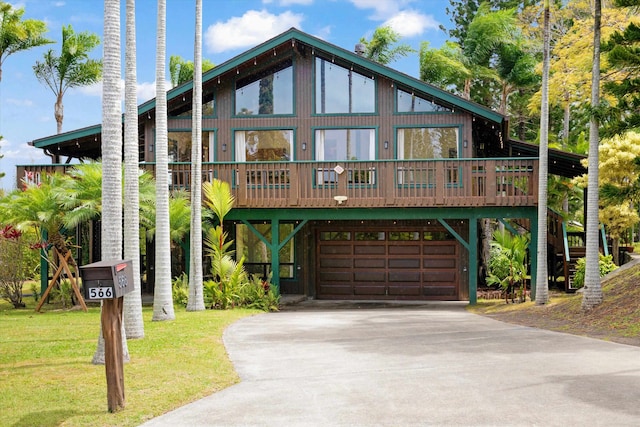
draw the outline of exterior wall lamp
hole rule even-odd
[[[226,152],[227,148],[227,144],[225,143],[223,143],[222,146],[222,151],[225,152]]]

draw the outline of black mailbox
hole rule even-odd
[[[134,287],[132,261],[128,260],[105,260],[79,267],[84,291],[84,296],[86,300],[98,300],[119,298],[132,291]]]

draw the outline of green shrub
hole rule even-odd
[[[189,279],[186,273],[183,272],[180,276],[175,277],[172,282],[172,291],[174,304],[186,307],[188,302],[189,290]]]
[[[579,258],[576,263],[576,270],[573,277],[572,288],[578,289],[583,287],[584,283],[586,263],[586,258]],[[613,261],[613,255],[607,255],[599,254],[599,267],[600,277],[603,277],[610,272],[616,269],[617,267]]]
[[[66,279],[59,281],[58,285],[51,288],[50,294],[53,302],[57,304],[61,304],[63,308],[71,308],[73,305],[73,298],[74,292],[70,280]]]

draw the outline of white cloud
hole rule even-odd
[[[384,22],[383,26],[389,26],[399,34],[404,37],[409,37],[418,36],[424,33],[426,30],[439,28],[439,23],[430,15],[425,15],[415,11],[408,10],[397,13],[396,15]]]
[[[219,53],[230,50],[258,45],[268,39],[287,30],[292,27],[299,28],[305,16],[287,11],[277,15],[272,14],[264,10],[260,11],[250,10],[240,17],[234,17],[225,22],[218,22],[208,27],[205,33],[204,42],[209,53]]]
[[[139,103],[148,101],[156,96],[156,86],[155,82],[138,82],[137,87],[137,99]],[[84,95],[100,97],[102,96],[102,82],[99,82],[92,85],[78,88],[78,91]],[[120,79],[120,85],[121,97],[124,101],[124,80]],[[166,80],[165,86],[168,91],[171,87],[171,82]]]
[[[373,20],[384,20],[389,18],[387,17],[397,14],[404,6],[408,4],[413,0],[350,0],[355,7],[361,9],[373,9],[373,14],[369,18]]]
[[[329,25],[319,29],[315,35],[316,37],[324,40],[328,40],[331,34],[331,31],[333,26]]]
[[[33,101],[29,99],[21,99],[10,98],[6,99],[7,104],[9,104],[21,107],[30,107],[34,105]]]
[[[276,2],[278,6],[287,7],[293,5],[310,5],[312,4],[314,0],[277,0]],[[263,5],[264,4],[273,4],[274,0],[262,0]]]

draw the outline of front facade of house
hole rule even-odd
[[[203,180],[217,178],[230,182],[237,204],[227,217],[238,255],[245,255],[248,271],[271,276],[282,292],[326,299],[366,299],[467,300],[475,302],[478,279],[479,222],[485,218],[531,224],[532,248],[536,247],[538,160],[530,145],[509,140],[506,117],[297,30],[292,29],[203,74]],[[190,188],[192,83],[168,91],[170,188]],[[70,167],[59,163],[61,157],[100,158],[100,125],[32,141],[33,145],[52,155],[53,166],[19,166],[18,177],[37,180],[39,174]],[[155,99],[139,106],[139,153],[141,167],[154,171]],[[579,159],[554,151],[551,174],[582,174]],[[535,276],[536,250],[532,250],[532,272]]]

